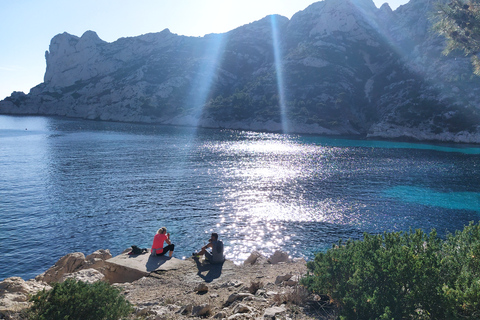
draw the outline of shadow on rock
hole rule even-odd
[[[171,259],[170,257],[160,256],[152,256],[150,255],[148,260],[146,264],[146,271],[149,272],[153,272],[165,263]]]
[[[199,262],[201,261],[197,258],[193,259],[196,263],[198,270],[197,275],[202,278],[205,282],[211,282],[215,279],[219,278],[221,275],[224,262],[214,264],[204,260],[205,261]],[[202,273],[207,272],[205,275]]]

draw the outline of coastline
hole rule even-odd
[[[0,282],[0,316],[6,319],[22,319],[22,313],[30,304],[27,298],[41,290],[51,288],[50,284],[72,278],[87,282],[106,281],[121,289],[126,297],[136,308],[132,319],[185,319],[193,317],[213,317],[217,319],[284,319],[288,318],[303,319],[317,319],[321,316],[330,317],[336,312],[325,296],[311,295],[299,284],[299,280],[307,271],[305,259],[290,259],[286,253],[278,251],[268,258],[255,251],[242,265],[236,265],[227,259],[223,264],[214,265],[199,259],[188,258],[184,260],[160,257],[153,259],[148,254],[138,255],[129,255],[128,250],[113,258],[108,250],[98,250],[87,256],[82,253],[71,253],[59,259],[55,265],[33,279],[26,281],[18,277],[12,277]],[[320,311],[316,307],[322,306],[324,310]]]

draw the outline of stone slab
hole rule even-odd
[[[154,272],[174,270],[178,269],[187,264],[192,264],[186,261],[178,259],[174,257],[152,256],[149,253],[137,255],[131,255],[124,253],[107,260],[105,262],[107,266],[107,280],[112,283],[116,283],[129,282],[137,280],[144,276],[148,276],[150,273]]]
[[[187,262],[173,257],[156,256],[152,256],[147,253],[145,254],[135,255],[121,254],[105,261],[111,264],[114,264],[134,269],[144,272],[149,273],[147,272],[164,271],[175,270],[179,268]]]

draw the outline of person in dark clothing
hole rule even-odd
[[[216,233],[212,233],[208,244],[202,247],[201,251],[197,253],[193,253],[193,256],[196,257],[203,255],[205,255],[205,259],[210,262],[213,263],[221,263],[225,260],[224,253],[224,246],[222,241],[218,239],[218,234]],[[212,249],[210,250],[206,250],[210,248]]]

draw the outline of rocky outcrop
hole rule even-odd
[[[282,318],[313,319],[302,312],[310,298],[317,302],[317,297],[311,296],[298,284],[298,280],[306,271],[306,262],[302,260],[291,260],[286,253],[277,252],[276,256],[288,257],[286,262],[270,263],[266,260],[274,261],[273,256],[267,258],[259,255],[254,263],[238,267],[228,260],[222,265],[212,265],[191,258],[183,261],[180,268],[171,268],[165,271],[154,272],[135,281],[113,284],[123,290],[125,297],[135,306],[135,316],[144,319],[184,319],[213,317],[215,319],[271,319]],[[28,298],[40,290],[49,290],[50,286],[39,279],[52,279],[61,275],[61,281],[72,276],[85,282],[103,281],[102,274],[105,270],[101,263],[90,263],[95,259],[107,258],[109,254],[108,250],[100,250],[85,258],[82,253],[73,253],[61,258],[52,268],[34,280],[25,281],[16,277],[6,279],[0,283],[0,318],[5,319],[18,319],[20,312],[29,306]],[[221,272],[210,280],[205,280],[201,273],[206,271],[210,272],[219,266]],[[131,255],[130,259],[134,260],[144,255]],[[322,305],[323,311],[333,306]],[[296,305],[289,309],[288,305]]]
[[[42,281],[47,283],[62,282],[66,279],[72,277],[88,282],[93,282],[104,278],[100,274],[105,271],[105,260],[112,258],[112,256],[107,248],[107,250],[100,249],[89,255],[86,257],[82,252],[71,253],[59,259],[55,265],[50,268],[44,273],[34,278],[38,281]],[[91,270],[86,272],[85,269]]]
[[[0,282],[0,318],[3,319],[8,318],[26,308],[30,305],[29,301],[29,297],[44,289],[47,290],[52,289],[47,283],[34,280],[30,280],[26,281],[19,277],[11,277]]]
[[[173,34],[167,29],[161,32],[120,39],[110,44],[100,39],[94,31],[87,31],[80,37],[64,33],[54,37],[46,54],[47,67],[43,83],[32,89],[29,94],[15,92],[0,103],[0,113],[54,115],[88,119],[152,123],[238,129],[335,135],[354,135],[371,138],[406,139],[480,143],[480,78],[473,75],[469,59],[462,56],[443,56],[444,40],[430,30],[434,4],[427,0],[413,0],[393,11],[387,4],[378,9],[371,0],[325,0],[314,4],[290,18],[271,16],[222,34],[212,34],[201,37],[189,37]]]

